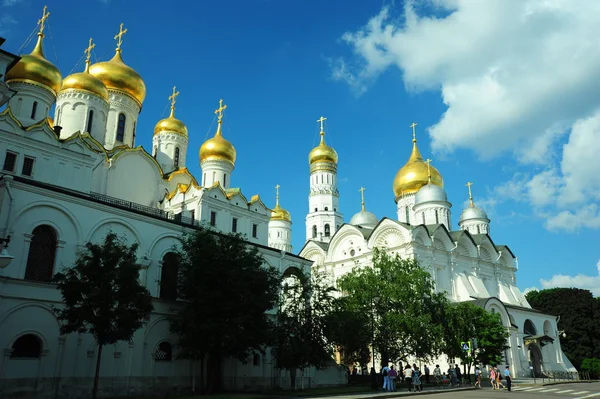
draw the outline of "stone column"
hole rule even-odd
[[[62,361],[64,353],[64,345],[67,338],[61,335],[58,339],[58,351],[55,366],[53,380],[54,378],[54,397],[57,398],[59,393],[60,384],[60,380],[62,375],[62,369],[63,363]]]

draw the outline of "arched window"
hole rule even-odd
[[[438,224],[439,224],[439,214],[437,208],[435,211],[435,223]]]
[[[47,282],[51,281],[54,273],[54,268],[57,246],[57,235],[55,230],[51,226],[45,225],[40,225],[33,230],[28,255],[25,274],[25,279],[35,281]]]
[[[87,126],[86,131],[91,134],[92,130],[92,126],[93,122],[94,112],[93,110],[89,110],[88,117]]]
[[[126,122],[126,116],[124,113],[120,113],[118,117],[118,122],[117,129],[116,140],[122,142],[124,141],[125,128]]]
[[[526,336],[534,336],[537,334],[537,330],[535,326],[531,320],[527,318],[524,324],[524,331],[523,331]]]
[[[31,115],[31,119],[34,119],[35,121],[37,110],[38,102],[36,101],[34,101],[32,107]]]
[[[329,237],[330,235],[330,226],[329,224],[325,224],[324,229],[324,233],[325,237]]]
[[[41,357],[42,343],[39,337],[33,334],[27,334],[21,336],[13,343],[10,358],[25,359],[33,359]]]
[[[259,354],[254,354],[253,357],[253,366],[259,366],[260,364],[260,358]]]
[[[314,225],[312,227],[312,237],[315,238],[317,237],[317,227],[318,226]]]
[[[172,361],[172,345],[168,342],[166,341],[162,341],[157,347],[153,355],[155,361]]]
[[[177,169],[179,167],[180,151],[179,147],[177,147],[175,148],[174,157],[174,168],[176,168]]]
[[[130,146],[134,147],[135,146],[136,132],[136,123],[135,120],[133,124],[132,135],[132,145]]]
[[[160,285],[160,298],[170,300],[177,300],[177,291],[178,273],[179,259],[177,254],[173,252],[168,252],[163,256]]]

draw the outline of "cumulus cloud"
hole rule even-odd
[[[532,205],[536,214],[545,217],[547,228],[572,230],[572,224],[593,228],[600,227],[600,214],[594,203],[600,199],[600,115],[600,41],[600,27],[596,17],[600,12],[600,2],[574,2],[570,0],[436,0],[427,3],[428,9],[416,7],[417,2],[407,1],[401,11],[386,6],[360,29],[343,34],[341,39],[352,51],[353,57],[340,58],[331,63],[333,78],[348,83],[357,94],[364,92],[383,71],[392,68],[401,71],[407,90],[439,90],[447,109],[436,124],[428,128],[434,152],[446,152],[461,148],[471,149],[485,159],[509,152],[517,159],[520,169],[510,181],[497,188],[497,193]],[[524,165],[534,166],[525,173]]]
[[[589,276],[581,274],[574,276],[564,275],[560,274],[552,276],[549,280],[540,279],[540,284],[543,289],[556,288],[562,287],[565,288],[578,288],[590,290],[594,296],[599,297],[600,295],[600,259],[597,264],[598,274],[597,276]],[[538,289],[533,287],[526,290]]]

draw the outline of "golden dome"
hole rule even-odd
[[[89,92],[103,98],[108,101],[108,91],[104,83],[99,79],[90,73],[90,69],[89,60],[86,60],[86,67],[84,72],[72,74],[68,76],[63,80],[60,92],[66,91],[71,89],[76,90],[81,90]]]
[[[272,209],[272,213],[270,221],[271,220],[278,220],[287,221],[291,222],[291,216],[289,212],[281,207],[278,203],[277,203],[274,209]]]
[[[40,31],[36,45],[33,50],[29,55],[22,55],[20,61],[6,73],[5,81],[8,83],[15,82],[21,82],[38,84],[57,94],[61,87],[62,77],[57,67],[55,66],[44,57],[42,44],[44,35]]]
[[[317,162],[329,162],[337,164],[338,160],[338,156],[336,151],[331,147],[326,144],[324,138],[324,132],[322,129],[320,133],[321,138],[320,140],[320,144],[311,150],[309,154],[309,166]]]
[[[221,130],[222,120],[219,119],[217,131],[214,137],[204,142],[201,147],[199,152],[200,162],[211,160],[225,160],[235,164],[236,156],[236,150],[232,144],[222,136]]]
[[[429,173],[431,173],[431,183],[443,188],[443,180],[441,175],[438,170],[424,161],[417,147],[416,139],[413,139],[413,148],[410,156],[407,162],[397,173],[394,179],[393,185],[393,189],[396,199],[401,196],[417,192],[422,187],[429,183]]]
[[[161,120],[155,125],[154,132],[155,135],[161,132],[174,132],[183,135],[187,137],[188,133],[186,125],[181,121],[174,117],[174,108],[172,108],[170,116]]]
[[[146,86],[141,76],[133,69],[124,63],[121,56],[121,49],[117,48],[115,54],[111,60],[97,63],[91,66],[89,72],[103,82],[107,89],[112,90],[126,94],[134,98],[141,107],[146,95]]]

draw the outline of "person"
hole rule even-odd
[[[388,373],[389,381],[389,391],[394,392],[396,391],[396,380],[398,375],[396,370],[395,370],[393,365],[392,364]]]
[[[441,383],[442,377],[442,373],[439,364],[434,368],[434,370],[433,372],[436,385],[438,388]]]
[[[412,383],[415,389],[415,392],[420,391],[422,391],[422,386],[420,376],[421,378],[421,373],[419,369],[416,365],[417,364],[413,364],[412,381]]]
[[[371,386],[373,390],[377,389],[377,374],[374,367],[371,367],[370,372]]]
[[[408,364],[405,366],[404,373],[405,383],[406,383],[408,387],[408,391],[411,392],[412,384],[412,375],[413,373],[411,368]]]
[[[430,384],[430,370],[426,364],[424,368],[425,374],[425,382],[428,384]]]
[[[456,385],[457,384],[457,380],[456,369],[451,366],[450,366],[448,370],[449,381],[449,385],[452,386]]]
[[[462,373],[458,364],[455,364],[455,370],[457,381],[459,386],[462,385]]]
[[[475,387],[480,388],[481,388],[481,371],[479,367],[477,366],[476,365],[475,372]]]
[[[489,375],[491,384],[493,389],[494,390],[498,389],[497,384],[496,374],[495,370],[493,366],[491,366]]]
[[[389,376],[389,369],[388,365],[386,365],[382,368],[383,384],[383,390],[388,392],[390,384],[389,381],[390,381]]]
[[[503,390],[506,387],[502,384],[501,379],[502,381],[502,373],[498,370],[497,366],[493,367],[495,368],[496,382],[498,388],[499,390],[501,386]]]
[[[512,381],[510,374],[509,366],[508,365],[505,367],[504,374],[506,382],[506,387],[508,391],[511,391]]]

